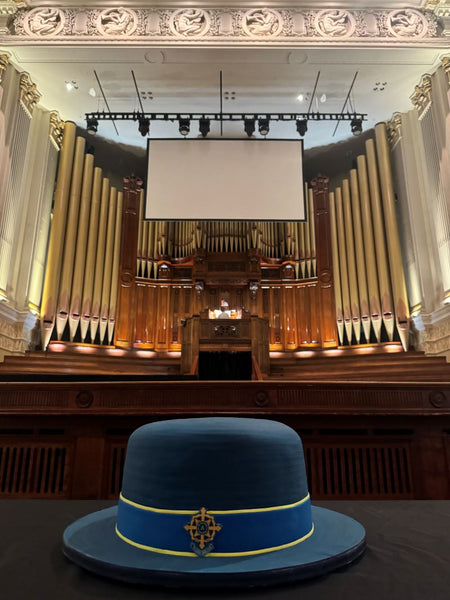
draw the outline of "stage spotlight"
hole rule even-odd
[[[296,127],[297,131],[302,138],[306,133],[308,129],[308,121],[305,119],[298,119],[296,122]]]
[[[269,123],[269,118],[260,118],[258,121],[258,125],[259,133],[264,136],[266,136],[269,132],[270,128]]]
[[[359,136],[362,132],[362,119],[353,118],[351,122],[351,131],[354,136]]]
[[[86,120],[87,128],[87,132],[93,135],[97,133],[98,129],[98,123],[97,119],[93,118],[87,118]]]
[[[144,137],[148,135],[149,134],[150,126],[150,122],[149,118],[144,117],[140,117],[138,120],[139,126],[138,124],[138,129],[142,136]]]
[[[247,118],[245,119],[244,120],[244,128],[245,132],[249,138],[254,134],[255,128],[255,119],[253,118]]]
[[[189,134],[190,130],[190,120],[187,118],[179,118],[179,131],[181,135],[186,136]]]
[[[207,138],[206,137],[210,131],[210,119],[206,118],[202,118],[200,119],[199,120],[199,130],[203,138]]]

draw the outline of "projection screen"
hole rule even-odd
[[[199,138],[195,139],[149,139],[148,144],[148,162],[146,192],[145,218],[151,220],[201,220],[300,221],[305,220],[305,209],[303,175],[303,149],[302,140],[210,139]]]

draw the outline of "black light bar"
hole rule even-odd
[[[137,112],[94,112],[85,114],[86,121],[88,120],[137,121],[143,118],[147,118],[153,121],[167,121],[174,122],[180,119],[187,119],[195,121],[199,121],[202,119],[208,119],[211,121],[244,121],[247,119],[268,119],[271,121],[295,121],[299,120],[320,121],[351,121],[357,119],[362,121],[366,121],[368,116],[366,113],[329,113],[317,112],[295,113],[196,113],[159,113]]]

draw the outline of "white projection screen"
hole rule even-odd
[[[305,206],[303,176],[303,140],[207,139],[149,139],[148,144],[148,167],[147,171],[145,220],[192,220],[299,221],[305,220]]]

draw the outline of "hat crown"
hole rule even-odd
[[[263,419],[212,417],[155,422],[141,427],[132,434],[128,444],[122,488],[123,496],[137,504],[171,510],[196,510],[203,506],[210,510],[233,510],[282,506],[296,502],[305,497],[308,493],[302,445],[300,438],[292,429],[280,423]]]

